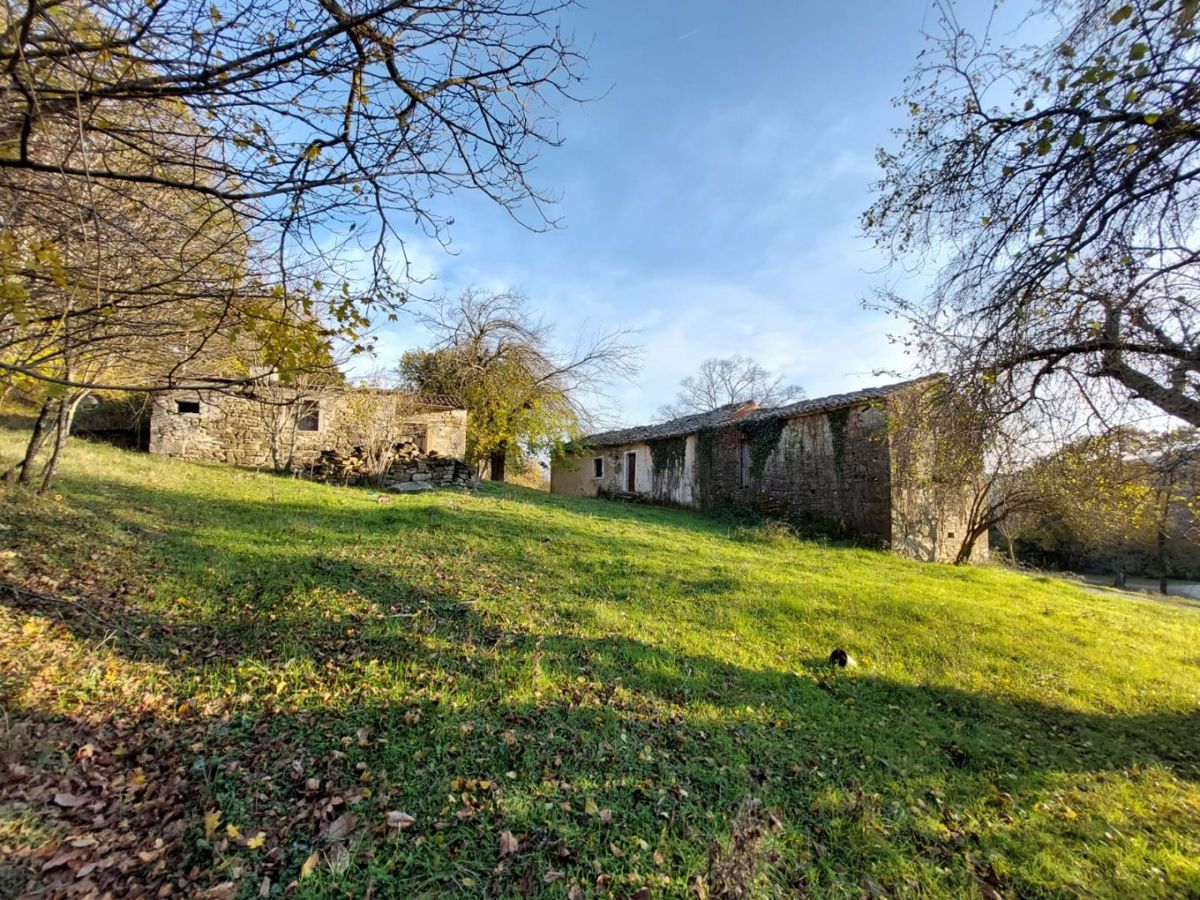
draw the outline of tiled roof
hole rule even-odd
[[[820,413],[884,399],[896,391],[927,381],[938,376],[927,376],[921,378],[813,399],[808,399],[777,407],[745,410],[747,403],[732,403],[708,412],[679,417],[663,423],[612,430],[587,436],[574,443],[588,447],[607,447],[637,443],[691,434],[706,428],[720,427],[743,421],[747,422],[778,418],[792,418]]]
[[[587,436],[575,443],[595,447],[612,446],[642,442],[691,434],[705,428],[718,427],[746,417],[745,413],[737,414],[748,406],[753,410],[754,406],[745,402],[736,402],[707,412],[687,415],[657,424],[637,426],[603,432]]]
[[[831,395],[819,398],[807,399],[781,406],[761,409],[745,417],[746,421],[758,421],[777,418],[792,418],[820,413],[885,399],[890,395],[900,390],[936,379],[941,376],[926,376],[919,378],[885,385],[866,388],[848,393]]]

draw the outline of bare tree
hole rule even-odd
[[[747,356],[735,355],[727,358],[710,358],[701,363],[697,373],[683,378],[675,402],[661,406],[658,414],[664,418],[673,418],[694,413],[706,412],[731,403],[753,400],[761,407],[775,406],[802,399],[806,396],[803,388],[796,384],[786,383],[783,376],[774,375]]]
[[[358,8],[324,0],[221,3],[29,0],[9,6],[0,27],[0,138],[0,191],[7,199],[0,239],[8,240],[15,209],[58,207],[59,219],[40,217],[45,235],[22,243],[14,273],[20,284],[51,284],[73,298],[70,315],[126,297],[132,334],[138,317],[162,298],[231,299],[257,294],[259,316],[284,322],[325,320],[354,340],[379,309],[403,302],[411,285],[404,257],[403,221],[443,240],[448,220],[436,210],[436,198],[460,189],[480,191],[534,228],[551,224],[544,196],[526,178],[540,148],[557,144],[550,99],[570,94],[580,60],[556,30],[562,4],[504,0],[400,0]],[[157,230],[115,213],[114,196],[142,216],[169,220],[179,259],[163,270],[141,267],[131,287],[104,261],[84,270],[58,260],[114,241],[144,245]],[[38,358],[40,338],[13,327],[19,349],[0,351],[0,371],[91,388]],[[198,368],[174,365],[145,385],[126,375],[112,386],[159,388],[177,386]],[[27,322],[23,296],[10,295],[0,309],[0,327]],[[214,259],[225,284],[191,285],[195,263]],[[188,359],[195,342],[175,351]]]
[[[898,150],[878,153],[883,172],[877,201],[863,217],[864,227],[899,264],[938,264],[941,272],[925,298],[911,299],[885,289],[879,303],[912,325],[915,348],[964,387],[983,382],[994,397],[1003,389],[1015,409],[1070,385],[1099,413],[1126,407],[1135,398],[1193,425],[1200,424],[1200,39],[1194,2],[1050,0],[1038,7],[1029,25],[1041,38],[1035,46],[1000,46],[989,31],[970,33],[958,23],[952,0],[936,0],[937,28],[899,102],[911,116]]]
[[[404,303],[411,287],[400,222],[445,241],[449,221],[436,210],[437,198],[461,189],[482,192],[530,227],[551,226],[546,197],[526,177],[541,148],[557,144],[551,99],[569,95],[581,62],[555,27],[562,4],[507,0],[399,1],[358,8],[322,0],[221,3],[28,0],[7,6],[0,21],[0,243],[0,382],[5,390],[18,381],[53,385],[15,478],[30,480],[37,452],[52,443],[42,486],[49,487],[76,406],[90,390],[237,386],[255,378],[240,361],[248,355],[285,374],[328,368],[330,340],[362,352],[371,319]]]
[[[418,393],[449,396],[468,410],[468,458],[478,466],[487,466],[490,479],[503,482],[507,460],[551,451],[590,428],[597,410],[604,405],[604,389],[616,379],[632,377],[638,369],[640,352],[629,343],[629,333],[619,330],[578,336],[569,350],[558,349],[551,326],[531,313],[524,297],[513,292],[493,293],[472,289],[452,301],[444,300],[422,318],[437,341],[432,349],[405,354],[399,366],[403,381]]]

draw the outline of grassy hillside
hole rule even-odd
[[[1200,896],[1200,610],[1088,593],[1051,579],[910,563],[881,554],[741,531],[682,512],[564,499],[503,486],[375,500],[366,492],[74,444],[55,498],[9,495],[0,505],[0,696],[6,716],[0,742],[0,896],[36,884],[113,888],[172,885],[177,896],[365,896],[775,896]],[[859,667],[833,671],[823,660],[838,645],[858,659]],[[0,461],[15,456],[18,436],[0,431]]]

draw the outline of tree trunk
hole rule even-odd
[[[1118,558],[1118,569],[1114,581],[1114,587],[1122,589],[1126,588],[1127,584],[1127,573],[1123,555]]]
[[[506,448],[506,444],[502,443],[498,448],[492,451],[489,455],[489,479],[493,481],[501,482],[505,481]]]
[[[73,395],[69,398],[65,397],[60,401],[57,418],[55,439],[52,452],[43,470],[42,482],[38,490],[38,495],[45,495],[51,486],[57,473],[63,450],[68,439],[75,412],[79,404],[89,392],[85,390]]]
[[[968,530],[954,560],[954,565],[962,565],[969,562],[972,554],[973,549],[979,538],[987,533],[991,527],[990,522],[988,525],[978,526],[972,529]]]
[[[5,480],[9,483],[16,481],[26,485],[31,479],[33,462],[45,439],[45,426],[52,407],[52,400],[47,398],[41,406],[38,417],[35,421],[23,459],[10,468],[5,474]]]
[[[1167,525],[1170,508],[1169,503],[1169,495],[1164,495],[1156,530],[1156,560],[1159,572],[1159,588],[1162,595],[1168,595],[1168,573],[1166,548],[1167,544]]]

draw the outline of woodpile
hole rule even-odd
[[[416,442],[405,439],[391,447],[390,460],[381,481],[389,485],[406,482],[429,482],[433,485],[448,484],[471,484],[474,480],[474,473],[464,462],[434,452],[422,453]],[[350,485],[367,480],[372,474],[366,454],[360,446],[347,450],[328,449],[322,451],[309,469],[309,477],[323,482]]]

